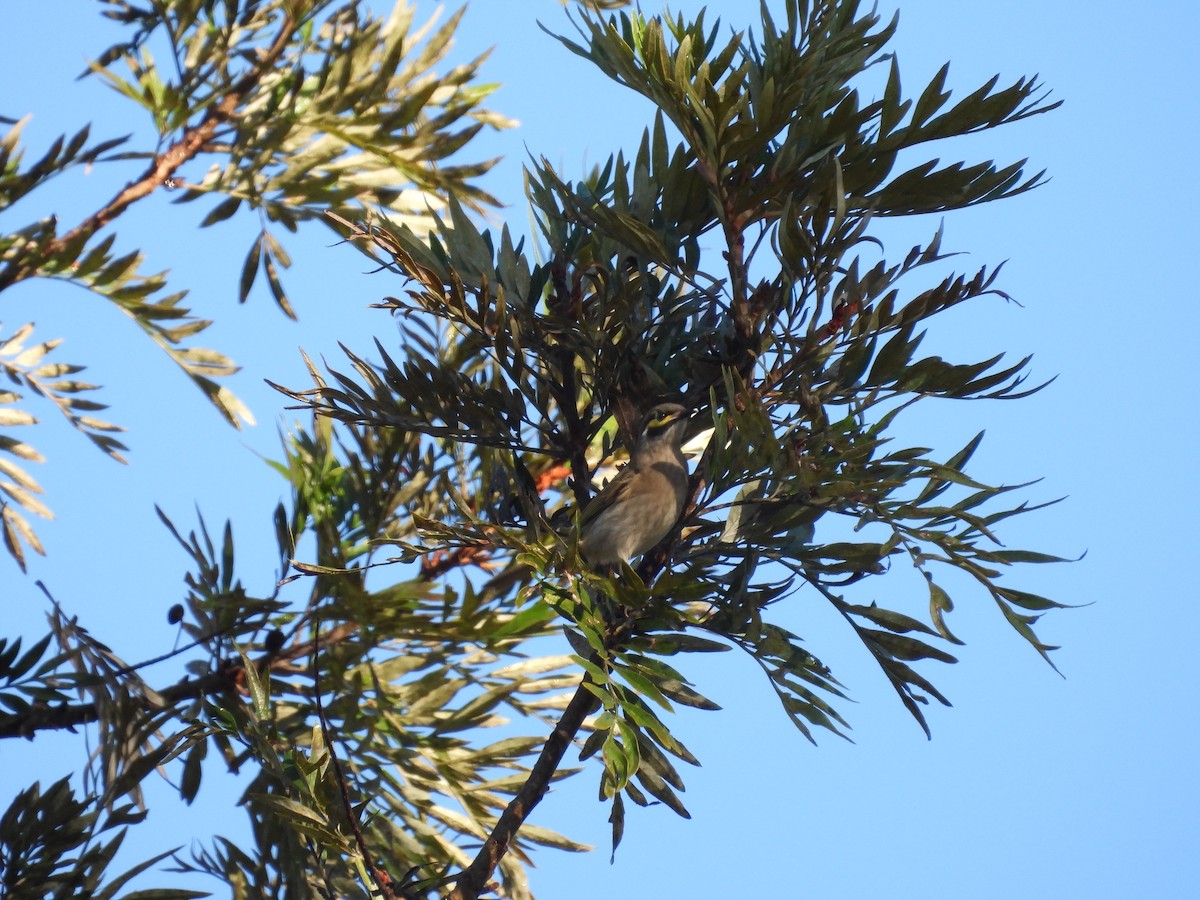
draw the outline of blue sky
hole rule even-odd
[[[1083,607],[1049,615],[1042,626],[1063,679],[1015,635],[985,596],[959,595],[952,628],[967,641],[958,665],[929,671],[955,708],[931,710],[929,742],[861,652],[812,597],[798,595],[783,619],[830,662],[857,702],[846,710],[855,744],[825,737],[815,749],[793,730],[750,661],[728,654],[685,663],[685,671],[724,711],[680,713],[673,727],[705,765],[684,773],[691,822],[660,808],[631,810],[615,865],[608,864],[606,809],[595,802],[595,772],[555,788],[532,819],[599,846],[590,856],[544,853],[531,883],[543,898],[808,896],[826,898],[1191,897],[1200,878],[1200,683],[1193,640],[1197,415],[1189,373],[1200,324],[1188,259],[1196,259],[1196,98],[1190,86],[1199,8],[1170,0],[1105,14],[1069,4],[1012,0],[1001,5],[922,0],[903,4],[896,50],[907,91],[914,93],[949,59],[949,84],[961,96],[998,72],[1004,81],[1036,73],[1065,105],[1053,114],[941,148],[943,157],[1030,159],[1053,179],[1033,194],[945,218],[945,247],[966,252],[961,268],[1008,260],[1000,285],[1021,304],[985,301],[933,328],[929,342],[964,359],[1033,352],[1035,378],[1059,377],[1046,391],[1020,402],[939,406],[909,427],[949,455],[985,425],[989,433],[971,470],[984,481],[1040,481],[1026,497],[1065,500],[1006,529],[1008,544],[1084,559],[1076,563],[1014,572],[1010,584]],[[123,245],[148,249],[153,268],[170,268],[199,312],[218,321],[203,337],[246,367],[232,382],[261,424],[241,434],[228,429],[166,359],[111,308],[80,290],[31,283],[5,293],[0,336],[31,320],[43,339],[62,335],[61,359],[85,363],[133,448],[126,468],[105,459],[46,411],[31,439],[50,459],[34,471],[59,519],[40,528],[50,553],[25,576],[0,558],[0,615],[27,634],[40,634],[44,603],[36,577],[100,639],[129,661],[157,655],[175,639],[164,613],[181,595],[187,560],[154,516],[154,502],[188,529],[197,504],[214,527],[233,519],[245,581],[264,589],[274,578],[269,514],[284,488],[256,455],[275,456],[284,403],[262,381],[305,384],[298,347],[336,362],[338,339],[361,351],[396,334],[385,314],[365,307],[397,286],[382,276],[364,276],[362,258],[317,230],[287,244],[296,263],[288,278],[300,323],[283,320],[264,292],[237,306],[237,272],[256,225],[246,220],[198,233],[196,211],[155,195],[120,223]],[[520,129],[487,135],[474,152],[506,156],[487,182],[515,230],[526,229],[520,171],[527,152],[545,156],[571,178],[621,148],[634,149],[651,110],[539,31],[535,18],[562,32],[570,28],[555,0],[502,4],[477,0],[465,18],[456,51],[465,59],[495,44],[484,75],[503,84],[489,105],[521,121]],[[25,135],[38,147],[89,118],[102,137],[144,127],[136,112],[99,85],[72,77],[117,34],[89,5],[57,1],[5,9],[7,45],[0,61],[0,114],[36,114]],[[0,792],[6,800],[33,767],[47,781],[77,766],[78,739],[65,735],[0,748]],[[119,175],[99,169],[13,211],[4,229],[53,210],[68,223],[112,194]],[[220,795],[190,810],[158,809],[151,853],[228,823]],[[705,6],[732,26],[754,22],[757,3],[675,3],[686,14]],[[937,226],[928,219],[895,227],[895,254]]]

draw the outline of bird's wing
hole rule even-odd
[[[580,520],[581,528],[594,519],[602,512],[621,500],[627,495],[631,486],[630,469],[627,467],[619,472],[615,479],[603,488],[599,494],[590,501],[584,511]]]

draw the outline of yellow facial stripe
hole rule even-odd
[[[678,415],[674,413],[663,413],[657,415],[647,423],[646,430],[651,433],[659,431],[678,419]]]

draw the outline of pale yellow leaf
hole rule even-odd
[[[88,416],[80,416],[77,422],[82,426],[95,431],[114,432],[125,431],[122,427]]]
[[[44,491],[37,482],[22,469],[14,463],[4,458],[0,458],[0,471],[6,474],[25,489],[40,494]]]
[[[233,392],[222,386],[216,391],[216,399],[236,425],[236,420],[240,419],[250,426],[255,426],[255,418],[249,409]]]
[[[33,323],[28,323],[16,331],[13,335],[0,345],[0,356],[9,356],[20,352],[23,342],[33,332]]]
[[[0,512],[6,527],[6,540],[8,536],[7,532],[11,529],[13,538],[20,537],[33,549],[41,555],[46,555],[43,546],[35,533],[24,518],[11,506],[7,506]],[[23,569],[23,555],[18,552],[13,554],[18,556]],[[11,553],[14,548],[11,543],[9,547]]]
[[[22,507],[46,519],[53,519],[54,516],[50,509],[25,490],[12,482],[0,481],[0,491],[6,493]]]
[[[0,408],[0,426],[11,426],[35,424],[38,420],[30,414],[21,410],[13,409]]]
[[[27,369],[37,364],[49,352],[61,343],[61,339],[54,339],[31,347],[18,355],[12,360],[12,365]]]
[[[38,462],[44,462],[46,458],[34,448],[28,444],[0,435],[0,450],[8,452],[14,455],[29,461]]]

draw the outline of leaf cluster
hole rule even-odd
[[[260,1],[219,4],[197,0],[142,5],[121,0],[101,0],[105,15],[127,25],[129,37],[99,54],[86,72],[147,112],[149,135],[94,141],[91,124],[56,139],[38,159],[26,164],[22,119],[0,137],[0,216],[17,216],[16,205],[38,203],[54,180],[78,168],[140,163],[146,168],[102,207],[68,229],[43,209],[25,224],[0,229],[0,292],[33,278],[54,278],[83,288],[111,302],[167,354],[230,424],[254,423],[249,409],[221,382],[240,368],[223,353],[191,344],[212,323],[185,305],[186,290],[168,292],[167,272],[148,272],[143,251],[121,249],[113,225],[124,212],[159,189],[175,190],[178,203],[199,202],[208,205],[200,224],[206,227],[231,218],[240,210],[255,211],[261,223],[240,272],[239,299],[246,302],[260,274],[283,313],[296,316],[281,276],[292,260],[275,230],[293,231],[331,208],[353,216],[370,207],[385,209],[418,227],[452,194],[476,209],[495,201],[474,183],[493,162],[458,160],[459,151],[484,127],[505,127],[511,123],[481,105],[493,88],[477,82],[482,58],[448,69],[445,62],[461,12],[440,25],[416,26],[411,6],[400,2],[386,19],[371,15],[359,3]],[[78,412],[104,407],[77,394],[97,387],[60,377],[82,371],[81,365],[27,368],[28,350],[21,362],[5,363],[5,375],[55,403],[91,440],[115,458],[124,448],[110,435],[117,427]],[[37,535],[17,508],[46,517],[35,482],[6,466],[13,503],[3,505],[6,548],[22,568],[26,548],[44,552]],[[0,428],[36,422],[30,413],[10,411],[0,421]],[[15,355],[26,334],[22,329],[0,353]],[[46,352],[61,340],[56,338],[41,345]],[[30,447],[23,459],[41,461]],[[4,404],[20,398],[4,393]]]
[[[996,267],[948,274],[941,230],[893,259],[870,229],[876,217],[950,211],[1019,195],[1043,182],[1022,161],[904,162],[929,144],[1014,123],[1057,107],[1034,78],[999,87],[997,78],[952,102],[944,68],[912,98],[903,93],[897,60],[885,48],[896,27],[854,3],[788,2],[782,27],[765,14],[761,35],[731,34],[697,20],[579,14],[580,41],[560,40],[610,77],[651,99],[659,111],[632,158],[619,153],[580,182],[566,181],[545,160],[533,162],[526,179],[540,241],[533,255],[507,230],[483,231],[455,204],[429,236],[386,218],[342,227],[378,265],[407,279],[406,291],[379,304],[398,318],[405,340],[398,355],[377,342],[374,359],[346,350],[351,369],[317,376],[314,388],[288,392],[322,415],[356,427],[389,427],[424,436],[466,460],[466,479],[454,483],[451,521],[413,516],[418,548],[481,546],[512,554],[524,576],[504,581],[529,616],[556,615],[577,638],[576,658],[600,707],[584,752],[603,759],[602,797],[656,798],[681,812],[678,775],[666,759],[682,746],[650,711],[666,684],[690,685],[644,646],[674,646],[681,636],[738,647],[756,659],[792,721],[809,737],[814,727],[845,734],[836,704],[845,694],[830,668],[768,614],[805,587],[836,608],[924,730],[927,701],[947,702],[920,664],[952,661],[951,602],[938,570],[967,574],[997,603],[1005,619],[1044,656],[1051,648],[1032,630],[1039,614],[1060,604],[999,582],[1010,564],[1059,561],[1056,556],[1004,548],[994,526],[1034,506],[1003,506],[1004,496],[1025,485],[987,485],[965,471],[982,435],[948,458],[924,447],[894,445],[896,419],[918,401],[1022,398],[1041,387],[1027,385],[1029,358],[958,362],[919,353],[929,320],[950,309],[998,295]],[[617,581],[582,570],[570,537],[544,525],[590,497],[592,468],[609,450],[612,417],[625,441],[638,412],[660,399],[682,399],[712,432],[696,472],[691,510],[667,546]],[[903,558],[927,583],[927,619],[908,604],[857,599]],[[496,515],[499,488],[510,488],[511,523]],[[569,471],[569,490],[542,474]],[[614,808],[614,838],[620,835],[621,805]]]
[[[36,783],[22,792],[0,819],[0,897],[58,897],[85,896],[110,900],[116,897],[153,897],[157,900],[184,900],[208,896],[206,892],[178,889],[163,889],[150,892],[120,893],[127,883],[171,854],[165,852],[114,877],[106,877],[108,867],[122,844],[129,825],[140,823],[146,815],[129,804],[106,812],[91,798],[78,799],[66,778],[43,789]],[[59,823],[53,830],[45,828],[45,822]]]
[[[582,847],[526,821],[573,746],[599,770],[598,796],[610,805],[615,849],[628,807],[660,803],[686,817],[679,763],[697,764],[670,715],[681,707],[711,711],[700,654],[739,650],[753,660],[790,720],[805,737],[850,732],[834,661],[799,634],[791,612],[803,597],[829,604],[925,731],[929,701],[946,703],[930,664],[954,662],[951,617],[961,584],[970,582],[1042,656],[1050,650],[1034,626],[1058,602],[1007,585],[1010,567],[1059,559],[1001,544],[1000,525],[1037,505],[1013,498],[1026,484],[986,484],[970,471],[982,434],[952,454],[900,440],[897,422],[913,405],[1027,397],[1029,358],[948,359],[920,350],[942,312],[1004,296],[997,267],[952,271],[940,227],[923,244],[894,252],[875,236],[875,217],[951,211],[1017,195],[1041,182],[1018,161],[908,162],[932,143],[1013,123],[1053,108],[1037,80],[992,81],[952,102],[945,70],[910,96],[886,47],[896,27],[851,1],[789,0],[780,25],[764,10],[761,32],[724,35],[718,23],[582,10],[566,46],[658,107],[638,146],[572,181],[538,158],[526,172],[535,236],[478,226],[469,194],[451,192],[437,214],[416,222],[398,206],[362,217],[335,201],[329,221],[398,285],[379,305],[400,331],[399,347],[380,341],[323,370],[310,363],[311,387],[280,388],[314,415],[311,426],[294,428],[274,469],[289,487],[271,522],[279,556],[272,590],[255,592],[242,583],[232,531],[173,531],[193,564],[173,620],[189,640],[187,676],[157,691],[72,621],[54,620],[60,656],[0,647],[4,735],[102,721],[94,783],[132,796],[151,765],[170,765],[183,801],[197,797],[212,753],[231,771],[254,767],[244,797],[253,840],[216,839],[176,862],[181,871],[209,873],[243,896],[428,896],[454,883],[448,897],[478,897],[496,868],[506,896],[530,896],[523,866],[533,846]],[[693,408],[690,500],[677,527],[640,561],[597,572],[580,557],[575,524],[645,409],[670,398]],[[335,135],[344,109],[297,57],[279,56],[272,96],[218,132],[240,147],[265,128],[301,139],[293,125],[315,104]],[[252,153],[187,193],[187,200],[218,189],[273,214],[272,177],[319,184],[333,168],[265,169],[243,182]],[[131,85],[152,85],[146,32],[116,54],[139,65]],[[353,19],[328,10],[311,34],[354,35]],[[281,257],[264,236],[245,275]],[[147,90],[147,102],[172,123],[170,91]],[[360,80],[338,81],[352,107]],[[112,3],[113,11],[140,22],[132,4]],[[206,97],[201,68],[188,89]],[[915,597],[897,570],[916,573]]]
[[[522,618],[498,598],[484,598],[469,585],[422,574],[406,582],[372,585],[367,577],[418,511],[445,520],[448,509],[434,505],[410,467],[424,463],[438,480],[455,477],[453,460],[429,466],[439,456],[415,436],[384,430],[346,428],[335,436],[329,421],[318,420],[311,431],[297,426],[275,468],[288,482],[290,499],[274,512],[280,565],[274,590],[262,595],[244,586],[232,528],[183,531],[159,513],[192,562],[183,603],[172,613],[188,643],[162,659],[130,666],[75,622],[55,613],[51,633],[25,652],[18,641],[0,648],[0,736],[33,735],[42,730],[97,723],[96,752],[84,778],[100,795],[141,801],[141,783],[157,770],[168,773],[181,801],[192,803],[217,765],[234,772],[254,767],[243,794],[252,841],[218,835],[173,860],[180,872],[211,875],[244,894],[266,897],[297,890],[304,896],[366,896],[367,887],[415,871],[415,883],[436,881],[466,861],[462,846],[485,836],[525,778],[549,716],[563,707],[579,679],[565,654],[528,654],[526,642],[550,634],[547,617]],[[530,897],[522,864],[531,847],[588,848],[546,829],[529,829],[503,867],[504,882],[513,897]],[[147,665],[185,654],[187,674],[165,687],[154,688],[138,673]],[[514,727],[513,718],[531,719],[538,726],[531,736]],[[313,563],[293,563],[297,545],[311,548]],[[52,640],[60,651],[46,658]]]

